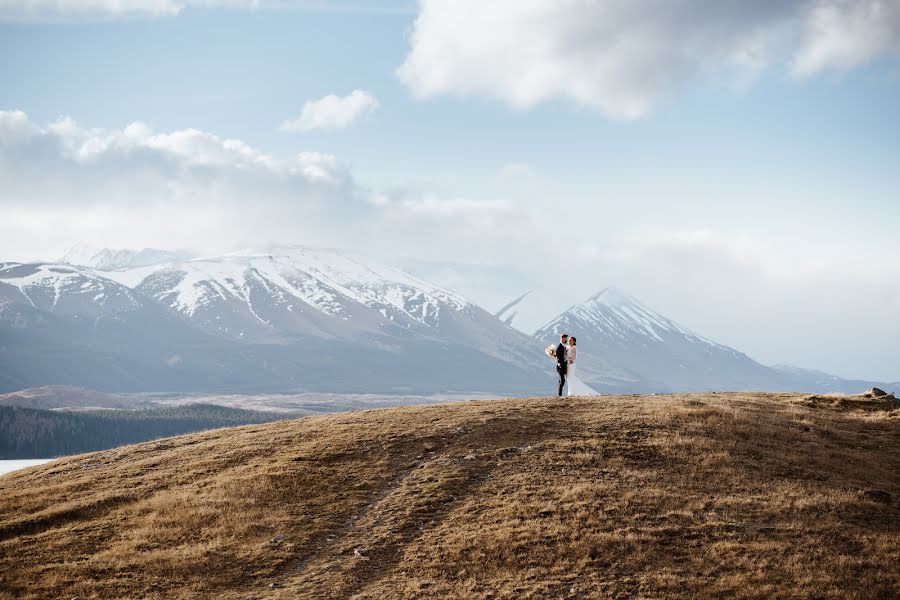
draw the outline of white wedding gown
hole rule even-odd
[[[567,385],[566,396],[596,396],[600,394],[588,386],[578,378],[576,374],[577,350],[573,347],[569,347],[566,352],[567,360],[571,360],[567,367]]]

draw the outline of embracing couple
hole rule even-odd
[[[599,395],[596,391],[585,384],[575,375],[575,368],[577,360],[577,342],[575,337],[564,333],[560,337],[560,342],[556,348],[555,355],[557,363],[556,367],[559,379],[558,396],[562,396],[565,387],[567,396],[580,396]]]

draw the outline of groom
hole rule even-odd
[[[559,379],[558,396],[562,397],[564,387],[566,382],[567,372],[566,350],[567,348],[568,335],[564,333],[560,335],[560,342],[556,349],[557,366],[556,367]]]

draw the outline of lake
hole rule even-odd
[[[45,463],[54,459],[18,459],[16,460],[0,460],[0,476],[10,472],[28,467]]]

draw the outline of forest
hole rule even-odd
[[[99,450],[187,433],[232,426],[269,422],[285,418],[284,414],[245,410],[207,404],[191,404],[182,406],[136,410],[104,410],[70,411],[45,410],[14,406],[0,407],[0,459],[50,458]]]

